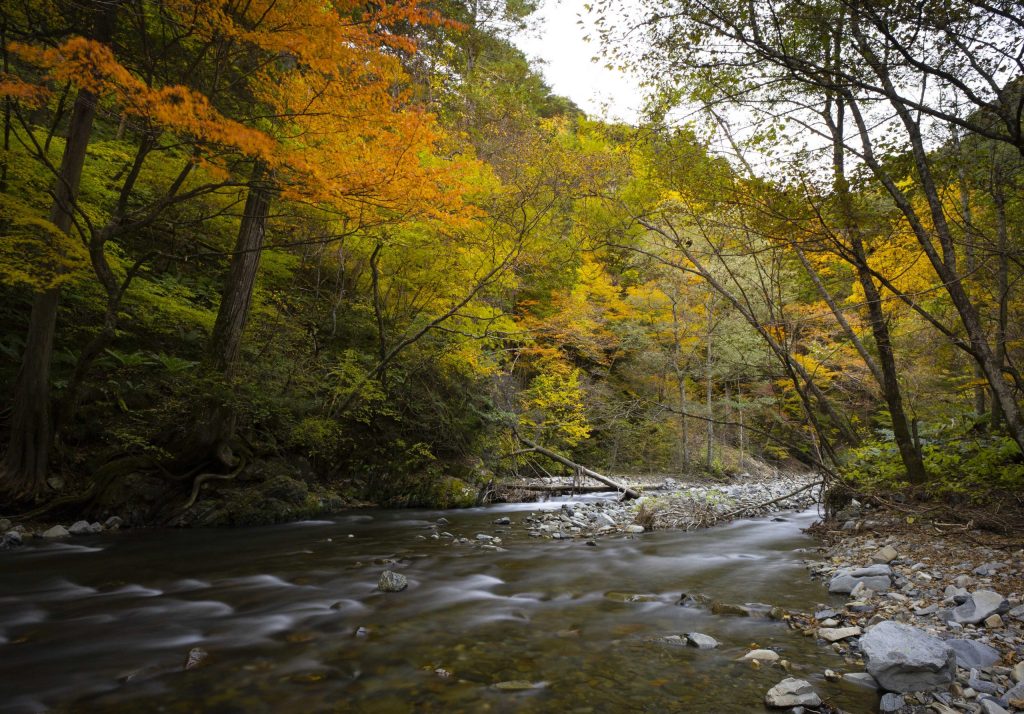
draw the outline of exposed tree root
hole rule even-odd
[[[247,463],[246,459],[241,457],[237,466],[232,472],[225,474],[220,474],[208,472],[200,474],[195,478],[190,496],[188,500],[181,510],[178,515],[185,512],[193,506],[198,498],[202,485],[208,481],[215,480],[232,480],[238,476],[244,469]]]

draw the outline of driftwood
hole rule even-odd
[[[816,481],[784,495],[765,502],[742,507],[726,514],[721,517],[721,520],[725,520],[744,512],[774,504],[787,499],[813,487],[822,485],[824,481]]]
[[[607,485],[622,494],[623,499],[635,499],[641,497],[638,492],[580,464],[575,462],[520,435],[517,435],[520,441],[532,451],[544,456],[575,470],[581,474]]]

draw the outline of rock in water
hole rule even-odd
[[[59,538],[68,537],[70,534],[67,528],[60,525],[56,525],[41,534],[43,538]]]
[[[766,705],[773,708],[788,708],[802,706],[816,707],[821,704],[821,700],[809,682],[793,678],[786,678],[769,690],[765,697]]]
[[[403,575],[390,570],[386,570],[381,573],[378,583],[378,589],[383,592],[400,592],[408,587],[408,579]]]
[[[1009,611],[1009,603],[1003,596],[996,592],[985,590],[974,591],[964,603],[951,611],[951,620],[960,624],[977,624],[994,614],[1001,614]]]
[[[761,649],[755,649],[745,654],[741,659],[744,660],[768,661],[773,662],[780,659],[780,655],[773,650]]]
[[[820,628],[817,632],[818,637],[832,643],[862,634],[862,629],[856,625],[851,627],[837,628]]]
[[[891,579],[892,571],[889,565],[877,564],[866,568],[852,569],[848,568],[837,571],[829,583],[829,593],[850,594],[857,585],[862,583],[866,587],[876,592],[886,592],[891,585]]]
[[[945,641],[956,653],[958,666],[966,668],[977,667],[988,667],[999,661],[1000,657],[999,652],[993,648],[983,643],[964,639],[953,639]]]
[[[695,632],[687,634],[687,641],[689,645],[696,647],[699,649],[713,649],[717,647],[719,643],[713,637],[700,633]]]
[[[881,699],[879,706],[879,711],[883,714],[894,714],[900,711],[904,706],[905,702],[903,697],[897,694],[891,693],[886,693]]]
[[[188,671],[198,668],[206,661],[209,656],[208,652],[201,648],[197,647],[191,649],[188,653],[184,666],[184,670]]]
[[[76,522],[67,529],[73,535],[87,535],[91,533],[89,521],[81,520]]]
[[[884,621],[868,629],[860,641],[868,672],[877,680],[883,689],[898,692],[915,692],[945,687],[954,680],[956,669],[956,659],[954,651],[948,644],[915,627],[893,621]]]

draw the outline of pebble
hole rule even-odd
[[[792,678],[786,678],[769,690],[765,697],[765,704],[772,708],[787,708],[803,706],[816,707],[821,704],[821,699],[808,681]]]
[[[719,645],[718,641],[708,635],[696,632],[686,634],[688,644],[699,649],[713,649],[718,647]]]
[[[740,660],[749,660],[773,662],[780,660],[780,655],[776,652],[772,650],[762,649],[755,649],[745,654]]]
[[[390,570],[384,570],[379,577],[377,588],[382,592],[400,592],[408,587],[408,579],[403,575]]]

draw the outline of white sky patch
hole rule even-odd
[[[644,102],[639,79],[616,69],[607,68],[602,58],[595,63],[590,60],[601,51],[598,41],[586,42],[583,37],[590,33],[591,23],[583,4],[589,0],[546,0],[534,19],[535,29],[513,36],[513,41],[529,58],[541,60],[544,77],[555,93],[570,98],[591,117],[636,124]],[[584,25],[576,24],[582,18]]]

